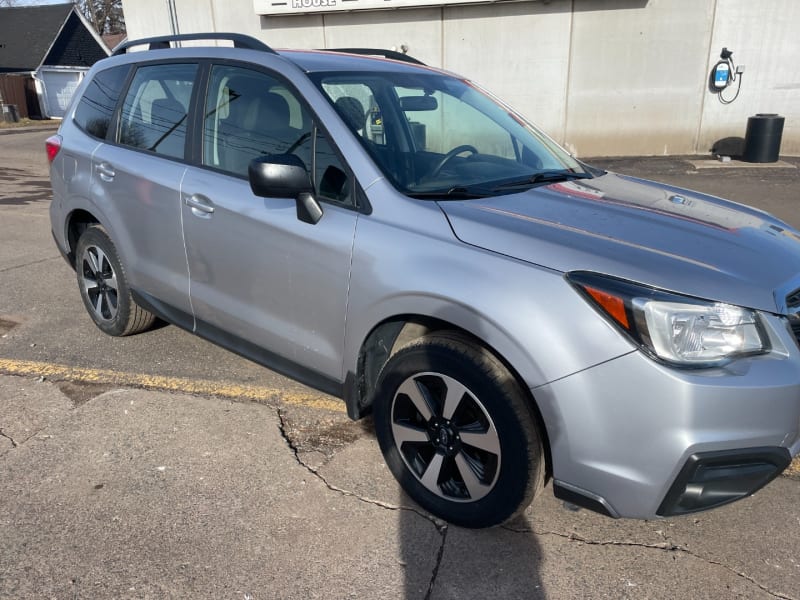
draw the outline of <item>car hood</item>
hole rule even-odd
[[[458,238],[463,242],[562,272],[586,270],[612,275],[680,293],[780,313],[786,294],[800,286],[800,233],[765,212],[700,193],[615,174],[609,173],[595,178],[556,183],[513,194],[476,200],[439,202]]]

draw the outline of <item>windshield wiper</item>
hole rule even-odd
[[[527,178],[502,184],[494,188],[493,191],[503,190],[518,187],[532,186],[537,184],[550,183],[580,179],[592,178],[592,175],[588,173],[582,173],[564,170],[549,170],[536,173]]]
[[[407,196],[417,199],[472,199],[483,198],[490,194],[485,191],[470,190],[468,187],[457,186],[444,190],[406,193]]]

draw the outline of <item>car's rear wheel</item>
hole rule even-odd
[[[155,316],[138,305],[132,297],[125,273],[113,243],[101,225],[91,225],[83,232],[76,246],[76,270],[79,289],[87,311],[97,326],[106,333],[113,336],[124,336],[138,333],[147,329],[154,323]]]
[[[435,515],[455,524],[470,527],[487,527],[505,522],[526,508],[543,483],[544,469],[542,442],[526,397],[517,381],[496,357],[464,336],[452,333],[438,333],[424,336],[406,345],[391,357],[380,374],[374,409],[376,432],[387,464],[405,491],[422,506]]]

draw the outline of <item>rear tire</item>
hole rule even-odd
[[[543,485],[544,465],[542,442],[526,396],[518,382],[495,356],[466,337],[458,334],[445,332],[426,335],[411,342],[395,353],[384,366],[378,379],[374,412],[376,433],[387,464],[402,487],[414,500],[431,513],[456,525],[476,528],[497,525],[510,520],[526,508]]]
[[[119,259],[115,246],[101,225],[91,225],[83,232],[76,246],[76,269],[78,285],[85,308],[98,328],[112,336],[125,336],[139,333],[151,327],[156,318],[153,314],[139,306],[132,298],[124,269]]]

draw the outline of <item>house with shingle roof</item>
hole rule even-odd
[[[20,117],[63,118],[75,90],[85,74],[94,63],[110,54],[109,48],[73,3],[0,8],[0,94],[5,104],[16,105]]]

